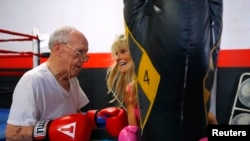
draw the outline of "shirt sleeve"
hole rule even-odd
[[[38,115],[36,108],[37,107],[35,103],[34,96],[34,88],[36,82],[34,82],[32,76],[33,74],[29,72],[25,74],[21,77],[21,78],[17,84],[13,94],[12,104],[10,110],[9,117],[7,121],[7,123],[16,125],[25,126],[29,126],[34,125],[37,120],[37,113]]]
[[[81,87],[77,78],[75,78],[75,84],[76,82],[75,86],[77,86],[78,92],[78,101],[77,108],[80,109],[87,105],[89,102],[89,100],[87,96]]]

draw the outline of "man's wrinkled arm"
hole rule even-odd
[[[32,141],[33,139],[32,134],[33,130],[33,126],[17,126],[9,124],[7,124],[5,134],[6,141]]]

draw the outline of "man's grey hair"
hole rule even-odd
[[[77,29],[73,27],[69,26],[64,26],[62,27],[61,27],[55,30],[50,36],[48,44],[49,49],[52,49],[53,45],[58,42],[61,43],[62,43],[65,42],[63,43],[69,42],[70,38],[70,33],[73,31],[77,31]]]

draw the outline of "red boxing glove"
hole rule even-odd
[[[86,112],[86,114],[89,118],[92,126],[94,128],[105,128],[106,121],[107,120],[102,117],[98,116],[99,111],[97,110],[90,110]]]
[[[103,110],[99,111],[99,115],[103,117],[106,117],[106,129],[109,134],[115,137],[119,137],[118,136],[120,132],[124,127],[128,125],[127,113],[126,112],[124,109],[114,108],[116,107],[110,107],[112,108],[108,108],[102,109]]]
[[[86,115],[79,113],[75,114],[63,117],[53,120],[49,120],[39,121],[35,124],[33,132],[33,135],[34,141],[43,141],[47,140],[52,141],[56,141],[60,140],[67,141],[89,141],[90,139],[92,128],[89,119]]]
[[[91,122],[94,127],[101,128],[105,128],[109,134],[113,136],[114,137],[118,137],[118,136],[120,132],[124,127],[128,125],[127,114],[125,110],[124,109],[120,109],[115,107],[110,107],[102,109],[99,111],[95,110],[91,110],[86,113],[86,115],[90,118],[92,122]]]

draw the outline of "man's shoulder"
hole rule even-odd
[[[34,78],[38,78],[46,76],[44,75],[48,76],[47,73],[49,72],[45,64],[40,64],[40,65],[33,68],[25,72],[23,76],[21,77],[25,77],[28,78],[26,77]]]

